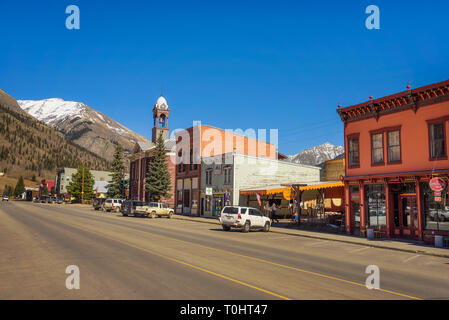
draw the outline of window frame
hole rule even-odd
[[[401,126],[397,126],[399,127],[393,127],[386,129],[386,135],[385,140],[386,138],[386,143],[387,149],[386,147],[387,159],[387,163],[390,164],[401,164],[402,162],[402,143]],[[392,132],[396,132],[394,131],[398,131],[399,135],[399,160],[391,161],[390,162],[389,150],[390,146],[389,141],[389,133]]]
[[[385,164],[385,133],[384,135],[385,130],[383,129],[378,130],[370,131],[370,141],[371,161],[371,166],[384,166]],[[374,162],[373,151],[374,151],[373,146],[373,137],[374,135],[378,135],[380,134],[382,138],[381,140],[382,142],[382,162]]]
[[[224,180],[224,184],[231,184],[232,182],[232,166],[228,165],[223,167]]]
[[[439,119],[427,120],[428,132],[428,143],[429,157],[429,161],[433,161],[446,160],[448,159],[447,152],[447,139],[446,126],[447,119],[445,118],[437,118]],[[441,157],[432,157],[432,150],[431,145],[432,147],[431,132],[431,126],[440,123],[443,125],[444,141],[444,155]]]
[[[360,154],[360,133],[352,133],[354,134],[349,134],[346,136],[347,150],[347,161],[346,161],[348,169],[360,168],[360,161],[361,163]],[[358,143],[357,143],[358,163],[356,164],[351,164],[350,158],[351,160],[350,144],[350,140],[352,140],[353,139],[357,139]]]

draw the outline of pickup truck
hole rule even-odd
[[[120,210],[123,216],[133,215],[134,216],[143,216],[147,217],[148,215],[147,210],[149,207],[149,202],[140,201],[136,200],[127,200],[122,203],[121,208]]]
[[[170,219],[171,219],[174,213],[174,210],[168,207],[166,204],[162,203],[154,202],[150,202],[149,204],[149,208],[147,208],[147,212],[150,218],[160,217],[165,216]]]

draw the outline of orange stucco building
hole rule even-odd
[[[409,85],[406,91],[378,99],[372,99],[360,104],[344,108],[339,107],[337,111],[344,123],[345,147],[345,174],[344,178],[346,206],[345,211],[347,233],[356,234],[364,234],[367,228],[375,229],[379,235],[386,237],[408,238],[433,242],[435,235],[449,236],[449,205],[447,191],[447,183],[449,171],[448,146],[449,121],[449,80],[412,90]],[[437,176],[445,182],[444,190],[436,192],[429,187],[429,180]]]

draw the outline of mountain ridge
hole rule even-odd
[[[120,143],[126,153],[131,152],[136,142],[149,142],[149,139],[136,133],[114,120],[84,103],[73,101],[67,101],[60,98],[50,98],[41,100],[17,100],[20,108],[40,121],[64,134],[67,139],[108,160],[112,160],[116,145]]]
[[[103,158],[82,147],[75,144],[66,139],[63,134],[38,120],[21,109],[15,99],[7,94],[2,89],[0,92],[0,170],[10,175],[22,175],[26,178],[35,175],[41,177],[53,178],[58,168],[67,166],[76,167],[82,164],[90,169],[97,170],[105,170],[109,168],[109,162]]]
[[[344,153],[344,146],[336,146],[328,142],[323,143],[323,144],[309,148],[304,149],[297,154],[288,156],[287,161],[294,163],[299,163],[309,165],[317,166],[328,160],[332,160],[340,156]]]

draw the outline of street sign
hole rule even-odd
[[[434,191],[441,191],[445,189],[446,188],[446,184],[445,180],[444,180],[440,178],[432,178],[429,182],[429,187]]]

